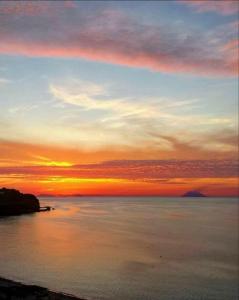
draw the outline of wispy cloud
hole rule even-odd
[[[41,15],[43,13],[53,13],[54,11],[54,4],[49,1],[39,2],[41,1],[33,1],[23,0],[21,1],[12,1],[0,2],[0,14],[3,14],[12,16],[16,15],[32,17]],[[73,9],[76,8],[75,1],[73,0],[62,0],[61,3],[62,7],[69,9]]]
[[[24,115],[24,114],[29,112],[33,110],[38,108],[39,106],[36,104],[24,104],[26,105],[16,106],[9,108],[9,113],[15,115],[15,114],[19,115],[20,114]]]
[[[98,110],[109,111],[116,114],[118,116],[124,117],[137,115],[141,117],[145,117],[149,118],[155,114],[154,104],[156,107],[156,103],[146,104],[135,101],[133,103],[132,99],[126,98],[115,99],[110,96],[110,90],[105,87],[91,82],[87,82],[79,80],[75,80],[73,84],[67,85],[61,85],[51,84],[49,88],[53,96],[57,99],[65,103],[81,107],[82,109],[89,110]],[[180,106],[180,103],[177,105]]]
[[[176,28],[173,24],[161,25],[146,24],[130,17],[118,10],[107,9],[103,6],[90,12],[85,11],[82,2],[73,10],[67,8],[62,4],[55,5],[47,3],[51,6],[47,12],[39,10],[39,14],[34,17],[34,24],[32,17],[27,15],[12,16],[6,13],[1,15],[1,23],[0,38],[2,42],[0,46],[0,53],[19,55],[47,57],[58,57],[81,58],[134,67],[146,68],[151,70],[168,73],[189,73],[210,76],[234,76],[237,72],[237,54],[229,55],[227,50],[224,46],[229,42],[223,35],[216,42],[208,38],[204,32]],[[212,3],[217,1],[202,1]]]
[[[9,84],[11,81],[11,80],[4,78],[0,78],[0,86],[3,85]]]
[[[224,15],[233,15],[238,13],[239,12],[239,8],[238,1],[234,0],[230,1],[231,0],[218,0],[220,1],[212,0],[180,0],[177,2],[180,2],[186,5],[193,7],[196,11],[197,12],[201,13],[206,12],[212,12]]]
[[[50,84],[50,91],[56,100],[60,101],[66,105],[75,107],[73,114],[67,122],[66,116],[61,122],[70,132],[88,139],[88,146],[90,142],[93,147],[97,145],[103,147],[107,144],[116,145],[139,145],[143,144],[153,148],[173,150],[176,140],[194,147],[204,148],[213,152],[216,148],[218,152],[232,152],[236,151],[236,143],[230,145],[227,140],[218,139],[217,136],[224,136],[222,131],[228,130],[234,137],[237,133],[234,131],[235,121],[232,117],[228,116],[201,115],[194,109],[194,105],[198,103],[198,99],[185,100],[157,98],[155,99],[137,99],[129,97],[115,99],[110,88],[105,86],[99,86],[94,83],[79,81],[74,81],[74,84]],[[82,122],[78,120],[82,114],[87,114],[89,122]],[[62,137],[64,136],[64,129]]]

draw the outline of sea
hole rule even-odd
[[[0,219],[0,276],[27,283],[35,284],[91,300],[219,300],[235,300],[239,298],[238,284],[239,276],[238,251],[239,239],[238,224],[239,200],[235,198],[172,198],[150,197],[76,197],[59,198],[40,198],[41,204],[53,206],[56,210]]]

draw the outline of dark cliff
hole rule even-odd
[[[34,195],[30,194],[24,194],[14,189],[9,189],[4,188],[0,189],[0,216],[18,215],[27,213],[31,213],[40,211],[40,205],[39,201]]]

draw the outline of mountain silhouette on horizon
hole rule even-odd
[[[200,192],[196,190],[193,190],[189,191],[182,195],[182,197],[207,197],[207,196]]]

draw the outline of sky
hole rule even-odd
[[[190,190],[198,190],[210,196],[238,196],[238,14],[238,1],[75,1],[0,1],[0,186],[19,189],[24,192],[54,195],[148,195],[179,196]]]

